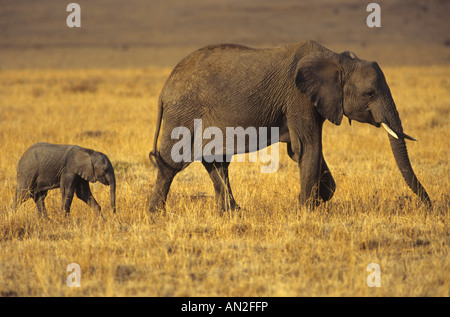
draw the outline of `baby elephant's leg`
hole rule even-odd
[[[89,186],[89,182],[84,180],[83,179],[76,187],[76,194],[78,198],[84,202],[89,206],[100,213],[101,215],[101,208],[93,196]]]
[[[60,188],[62,196],[62,208],[66,213],[66,215],[69,215],[70,211],[70,207],[72,202],[75,191],[76,184],[75,184],[74,180],[74,176],[70,177],[62,177],[61,182]]]
[[[12,205],[11,205],[10,209],[14,211],[23,203],[27,200],[32,197],[32,195],[31,191],[27,189],[23,189],[19,186],[17,186],[15,194]]]
[[[45,216],[43,217],[47,218],[47,212],[46,210],[44,201],[47,195],[47,191],[39,191],[41,192],[37,192],[34,196],[34,200],[35,202],[40,216]]]

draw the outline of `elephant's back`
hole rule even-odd
[[[35,144],[34,144],[27,149],[24,154],[25,156],[25,153],[34,153],[38,152],[47,153],[55,153],[55,154],[64,152],[69,151],[74,148],[79,146],[75,145],[63,144],[56,144],[45,142],[40,142]]]
[[[280,58],[279,49],[258,49],[232,44],[223,44],[204,47],[192,53],[185,58],[176,66],[167,80],[161,92],[161,100],[165,106],[164,111],[172,111],[168,107],[178,108],[181,106],[190,108],[191,111],[206,112],[210,111],[212,107],[220,106],[222,104],[238,104],[243,102],[256,90],[259,83],[277,68]],[[172,109],[177,113],[177,109]]]
[[[219,44],[217,45],[209,45],[199,49],[191,53],[184,58],[177,64],[169,77],[169,79],[172,77],[187,71],[188,72],[201,68],[211,66],[211,63],[203,64],[209,61],[213,63],[217,62],[224,59],[228,56],[232,55],[234,59],[238,55],[246,53],[253,53],[257,51],[257,49],[251,48],[246,46],[235,44]]]
[[[257,55],[257,50],[245,46],[230,44],[222,44],[220,45],[210,45],[197,50],[187,56],[176,65],[165,84],[161,95],[167,100],[171,97],[176,97],[177,92],[184,93],[193,91],[199,93],[202,88],[206,88],[221,82],[233,79],[239,75],[236,71],[238,68],[242,71],[245,65],[249,66],[255,62],[255,58],[249,57]],[[251,63],[247,62],[250,60],[254,61]]]
[[[310,50],[321,50],[323,47],[313,41],[306,41],[273,48],[253,48],[246,46],[235,44],[221,44],[205,46],[191,53],[181,60],[175,67],[166,82],[167,88],[172,88],[172,85],[188,80],[191,83],[202,82],[202,78],[210,83],[218,79],[226,80],[229,79],[236,80],[240,77],[256,80],[258,76],[262,76],[268,72],[273,72],[275,67],[280,67],[285,61],[292,62],[298,53],[306,52]]]
[[[73,148],[78,147],[75,145],[71,145],[53,144],[45,142],[39,142],[29,147],[24,153],[18,163],[18,168],[29,168],[34,167],[38,168],[43,162],[52,160],[53,161],[57,161],[64,158]]]

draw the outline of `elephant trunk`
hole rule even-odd
[[[393,154],[398,167],[404,179],[408,185],[419,198],[428,205],[431,206],[431,201],[426,191],[422,185],[417,178],[412,168],[409,158],[404,138],[397,139],[390,135],[389,134],[389,138]]]
[[[392,98],[389,98],[391,102],[387,102],[388,107],[384,114],[380,116],[382,118],[381,123],[388,133],[392,151],[397,165],[404,179],[407,184],[419,198],[429,206],[431,206],[431,201],[427,193],[422,185],[417,178],[412,168],[408,154],[405,139],[417,140],[405,134],[402,127],[401,121]]]
[[[110,186],[110,190],[111,206],[114,213],[116,213],[116,194],[115,196],[116,188],[116,183],[114,174],[112,174],[111,176],[110,174],[108,181]]]

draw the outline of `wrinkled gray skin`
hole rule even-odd
[[[116,211],[115,200],[115,194],[116,184],[113,166],[105,154],[74,145],[62,145],[46,143],[37,143],[28,148],[19,161],[17,169],[17,185],[13,207],[15,208],[29,198],[33,198],[37,206],[40,215],[47,215],[44,200],[49,189],[60,188],[62,196],[62,208],[68,215],[74,194],[81,200],[100,213],[101,208],[93,196],[88,182],[94,183],[98,181],[103,184],[110,186],[111,202],[111,206],[114,212]]]
[[[188,127],[193,135],[193,120],[202,118],[203,127],[216,126],[222,129],[225,143],[225,127],[280,127],[280,142],[287,143],[288,154],[299,166],[301,187],[299,205],[313,208],[321,202],[330,200],[335,192],[336,185],[324,159],[322,151],[322,125],[326,119],[339,126],[344,115],[349,119],[367,123],[379,127],[383,123],[396,133],[398,139],[389,135],[392,151],[399,169],[408,186],[427,204],[431,205],[430,198],[418,180],[411,166],[404,138],[413,139],[404,133],[399,115],[382,71],[377,63],[361,60],[352,52],[335,53],[313,41],[308,41],[271,49],[254,49],[237,45],[214,45],[197,50],[185,58],[176,66],[164,86],[159,98],[159,112],[154,147],[149,159],[159,167],[156,183],[146,204],[150,212],[164,207],[167,195],[174,176],[190,163],[175,163],[171,158],[171,148],[179,139],[171,139],[171,131],[178,126]],[[218,206],[224,210],[238,208],[233,197],[228,176],[228,162],[203,163],[213,182]],[[163,127],[159,152],[156,147],[162,119]],[[205,140],[203,146],[210,141]]]

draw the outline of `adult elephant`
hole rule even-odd
[[[286,142],[289,156],[298,164],[300,171],[301,190],[298,203],[312,208],[332,198],[336,185],[324,159],[322,151],[322,127],[325,119],[339,126],[345,114],[348,119],[371,124],[377,127],[383,126],[388,132],[392,150],[399,169],[409,187],[427,204],[431,205],[429,196],[417,178],[411,166],[404,139],[413,139],[404,133],[399,115],[382,71],[377,63],[359,59],[351,52],[335,53],[313,41],[307,41],[270,49],[257,49],[236,45],[219,45],[207,46],[192,53],[181,61],[171,73],[160,94],[158,118],[153,150],[150,154],[150,160],[159,167],[155,185],[147,202],[150,212],[164,207],[167,195],[174,176],[190,162],[174,160],[172,150],[177,141],[171,133],[181,126],[194,133],[194,119],[202,119],[203,127],[213,126],[225,131],[226,127],[279,127],[279,142]],[[209,162],[202,160],[213,182],[218,206],[225,210],[237,207],[231,191],[228,175],[229,160]],[[159,152],[156,148],[162,121],[163,127]],[[226,155],[237,153],[224,148]],[[191,138],[190,147],[195,142]]]
[[[110,186],[111,206],[114,213],[116,210],[115,196],[116,184],[114,170],[110,161],[106,155],[100,152],[74,145],[64,145],[41,142],[33,145],[25,151],[18,163],[17,170],[17,186],[13,205],[14,209],[29,198],[33,198],[37,206],[39,213],[46,215],[46,211],[44,200],[49,189],[60,188],[62,196],[62,208],[68,215],[74,194],[81,200],[100,213],[101,208],[93,196],[88,182],[94,183],[98,181],[103,184]]]

